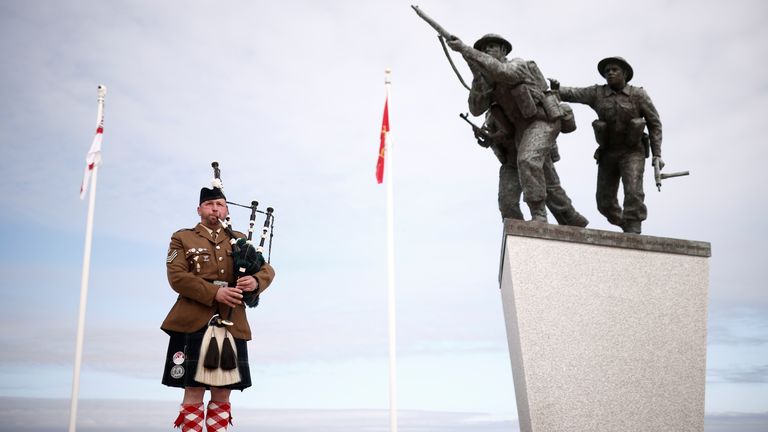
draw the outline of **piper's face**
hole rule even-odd
[[[211,229],[217,229],[220,225],[219,220],[223,220],[228,214],[228,208],[225,199],[205,200],[197,209],[198,213],[201,218],[201,223]]]
[[[616,89],[622,89],[626,84],[626,74],[622,67],[615,63],[610,63],[605,66],[604,73],[605,78],[607,83],[611,88]]]
[[[506,56],[505,48],[500,43],[492,42],[488,42],[483,48],[483,52],[490,55],[499,60]]]

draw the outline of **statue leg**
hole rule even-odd
[[[586,227],[589,222],[586,218],[575,210],[570,199],[565,191],[561,186],[559,177],[554,166],[554,162],[550,159],[544,163],[544,171],[546,182],[546,205],[559,224],[573,226]]]
[[[625,154],[620,163],[621,176],[624,193],[624,207],[623,216],[625,221],[623,227],[625,232],[641,233],[641,222],[647,218],[647,208],[644,203],[645,194],[643,188],[643,178],[645,166],[645,155],[637,152]]]
[[[522,194],[522,188],[520,184],[518,171],[515,160],[501,165],[499,171],[498,204],[502,219],[508,218],[512,219],[523,220],[524,218],[520,208],[520,198]]]
[[[608,152],[604,152],[601,156],[598,168],[596,194],[596,198],[598,211],[606,217],[609,223],[620,226],[623,224],[622,210],[618,203],[617,195],[620,179],[620,173],[619,162],[617,156]]]
[[[550,160],[550,152],[559,131],[559,125],[536,120],[524,128],[518,128],[520,135],[517,148],[518,154],[517,162],[524,198],[531,211],[532,220],[546,222],[546,208],[544,204],[546,197],[546,180],[543,167],[546,161]]]

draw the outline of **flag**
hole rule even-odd
[[[90,181],[91,175],[96,165],[101,163],[101,148],[103,132],[103,118],[101,115],[97,126],[96,133],[89,151],[86,157],[86,165],[84,173],[84,177],[80,189],[80,199],[83,199],[87,191]]]
[[[376,175],[377,183],[381,184],[383,182],[385,158],[385,152],[387,148],[387,142],[389,138],[390,126],[389,128],[388,109],[388,95],[385,101],[385,103],[382,124],[380,138],[380,145],[378,159],[376,167]]]

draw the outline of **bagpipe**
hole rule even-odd
[[[265,212],[258,209],[258,202],[254,200],[249,206],[226,200],[226,204],[251,209],[247,237],[239,237],[232,229],[231,218],[228,214],[224,220],[219,220],[223,230],[229,234],[232,251],[235,280],[243,276],[253,275],[259,272],[263,265],[270,262],[272,239],[274,235],[274,209],[268,206]],[[233,346],[235,340],[226,328],[234,324],[231,320],[234,308],[229,307],[226,319],[217,314],[213,315],[208,323],[208,328],[203,337],[195,380],[202,383],[217,386],[233,384],[240,381],[240,375],[237,366],[237,354]],[[257,213],[264,214],[265,218],[258,246],[253,245],[253,236]],[[258,287],[255,291],[243,293],[243,303],[252,308],[259,305]],[[212,187],[224,190],[218,161],[211,162],[214,174]],[[265,260],[264,253],[267,238],[269,238],[268,253]]]
[[[258,209],[258,201],[251,201],[250,207],[226,200],[227,204],[250,209],[251,211],[247,237],[239,237],[233,232],[230,214],[224,220],[220,220],[222,228],[229,234],[233,257],[235,278],[256,274],[264,264],[270,261],[272,239],[274,234],[274,209],[268,206],[265,212]],[[265,220],[261,230],[261,234],[258,247],[253,246],[253,235],[257,212],[266,215]],[[217,187],[223,190],[223,185],[218,161],[213,161],[211,165],[214,172],[213,187]],[[246,292],[243,297],[244,304],[252,308],[259,305],[259,295],[254,292]],[[229,326],[234,325],[231,321],[232,308],[229,309],[227,319],[221,319],[221,324]],[[269,252],[265,260],[264,251],[267,238],[269,236]]]

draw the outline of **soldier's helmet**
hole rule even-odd
[[[623,58],[618,56],[604,58],[600,61],[597,66],[599,72],[601,76],[605,77],[605,68],[608,64],[612,63],[620,65],[625,72],[626,76],[626,81],[627,83],[632,79],[633,75],[633,70],[630,64]]]
[[[512,46],[510,42],[509,42],[501,36],[493,33],[490,33],[483,36],[474,43],[473,47],[478,50],[483,51],[483,50],[487,44],[493,42],[501,44],[506,50],[506,55],[512,51]]]

